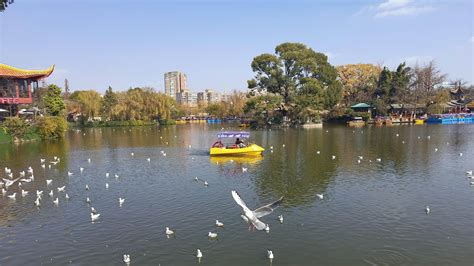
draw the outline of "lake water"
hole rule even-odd
[[[105,128],[68,131],[65,140],[0,145],[0,177],[5,177],[4,166],[12,167],[15,177],[30,165],[34,170],[35,181],[22,186],[31,193],[23,198],[19,194],[14,202],[6,196],[0,197],[0,265],[122,265],[122,254],[131,254],[131,265],[193,265],[199,263],[194,255],[198,247],[204,252],[200,265],[270,265],[265,250],[272,249],[275,255],[272,265],[474,265],[474,188],[465,174],[466,170],[474,170],[474,125],[431,125],[352,129],[344,126],[328,125],[321,129],[304,130],[290,129],[252,132],[252,141],[266,148],[263,158],[237,159],[209,158],[208,151],[222,125],[191,124],[159,128]],[[270,232],[250,230],[240,216],[240,209],[231,196],[232,189],[237,190],[249,207],[255,208],[284,196],[283,205],[261,220],[270,225]],[[70,198],[66,200],[63,192],[59,193],[59,206],[55,206],[47,193],[54,188],[54,199],[58,194],[56,188],[64,185]],[[91,204],[101,215],[97,222],[91,223],[89,204],[85,202],[86,196],[92,200]],[[41,168],[40,157],[52,162],[54,155],[62,160],[56,166]],[[42,205],[38,209],[34,204],[36,189],[45,190]],[[167,225],[175,232],[175,237],[167,238],[164,232]],[[218,232],[218,240],[209,240],[208,231]],[[224,228],[215,228],[216,218],[225,223]],[[193,179],[197,177],[210,183],[207,187]],[[16,184],[9,189],[7,195],[19,191]],[[119,196],[127,198],[121,208],[118,202]],[[276,216],[282,214],[285,220],[281,225]],[[424,211],[427,205],[432,209],[429,215]],[[45,179],[54,179],[48,188]],[[318,192],[325,196],[322,200],[317,197]]]

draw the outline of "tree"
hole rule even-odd
[[[81,108],[82,115],[86,117],[87,118],[91,117],[95,117],[99,113],[101,105],[101,97],[99,93],[93,90],[87,90],[85,91],[76,91],[70,95],[70,100],[76,101],[80,104]]]
[[[15,2],[13,1],[15,0],[0,0],[0,12],[4,11],[8,6],[9,5]]]
[[[395,72],[392,72],[392,76],[391,85],[389,92],[389,97],[388,101],[390,104],[402,102],[402,103],[409,99],[409,95],[410,91],[409,92],[410,83],[412,76],[412,72],[411,68],[406,66],[405,62],[402,62],[397,68]]]
[[[248,116],[253,117],[258,126],[268,126],[274,124],[280,124],[283,120],[281,109],[283,108],[284,104],[283,97],[279,94],[266,93],[268,94],[255,96],[248,99],[244,108],[244,113]]]
[[[176,103],[172,98],[161,93],[157,93],[151,88],[140,88],[136,87],[125,92],[116,93],[117,104],[113,106],[110,111],[110,116],[112,120],[117,120],[121,121],[128,120],[143,120],[148,121],[156,119],[169,119],[172,112],[175,112]]]
[[[52,84],[50,85],[49,85],[45,96],[42,98],[43,104],[47,111],[47,113],[53,116],[57,116],[65,109],[65,105],[63,100],[61,96],[61,88],[53,84]]]
[[[241,117],[245,114],[243,110],[245,106],[247,99],[246,94],[242,92],[234,90],[230,96],[228,101],[226,103],[225,101],[226,108],[228,111],[228,115],[230,116],[237,117]]]
[[[378,81],[376,91],[375,89],[374,96],[378,99],[383,99],[383,100],[388,102],[387,99],[389,95],[391,89],[392,79],[392,72],[387,68],[389,67],[384,67],[381,73]]]
[[[343,101],[346,106],[350,106],[359,102],[365,102],[370,100],[370,96],[374,91],[376,87],[378,78],[381,72],[381,68],[379,66],[371,64],[350,64],[346,65],[342,65],[336,67],[340,81],[342,84],[342,89]]]
[[[426,106],[432,101],[434,96],[435,96],[437,87],[441,84],[446,80],[447,75],[442,73],[437,67],[435,61],[430,61],[429,63],[423,66],[415,65],[414,70],[414,79],[412,88],[413,96],[412,100],[415,104],[419,103]]]
[[[101,109],[100,111],[102,115],[104,118],[109,119],[111,118],[111,112],[113,107],[118,103],[117,96],[114,92],[113,93],[112,87],[109,86],[105,93],[104,97],[103,97],[101,105]]]
[[[294,110],[295,105],[294,98],[300,98],[304,96],[315,97],[323,97],[324,101],[309,101],[304,103],[312,105],[306,107],[315,109],[328,108],[332,108],[339,100],[341,96],[341,85],[337,78],[337,72],[335,68],[328,63],[326,54],[316,52],[302,43],[285,43],[278,45],[275,49],[275,55],[271,54],[263,54],[254,58],[251,65],[253,71],[256,73],[254,79],[248,81],[248,86],[253,96],[257,92],[264,93],[266,92],[282,96],[284,107],[279,109],[285,117],[289,115],[290,119],[296,117]]]

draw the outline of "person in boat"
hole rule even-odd
[[[241,138],[237,138],[235,144],[237,146],[240,148],[245,147],[245,145],[243,141],[241,140],[239,139]]]

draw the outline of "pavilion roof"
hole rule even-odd
[[[22,69],[3,64],[0,63],[0,77],[7,78],[44,78],[49,76],[54,70],[55,65],[50,66],[49,68],[42,70],[30,70]]]

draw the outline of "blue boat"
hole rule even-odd
[[[469,124],[474,123],[474,114],[470,113],[460,113],[458,114],[442,114],[432,115],[428,117],[428,119],[424,122],[431,124],[439,123],[442,124]]]

